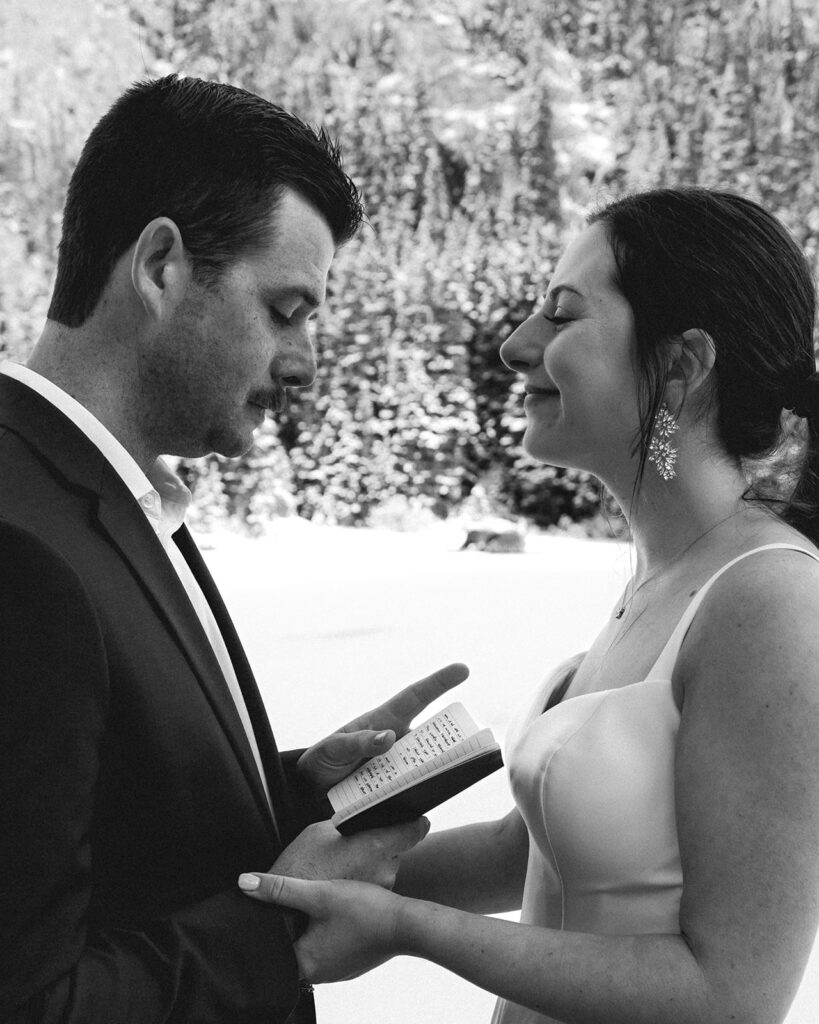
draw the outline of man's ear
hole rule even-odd
[[[153,220],[146,225],[135,244],[131,268],[131,280],[135,291],[147,314],[157,320],[164,312],[175,307],[184,293],[191,275],[190,261],[185,252],[180,232],[174,221],[165,216]]]
[[[695,394],[708,380],[715,363],[715,347],[712,337],[704,330],[697,328],[690,328],[669,342],[669,369],[666,388],[666,399],[669,406],[677,411],[687,396]]]

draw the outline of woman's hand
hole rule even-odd
[[[397,922],[402,898],[375,885],[350,881],[312,881],[270,874],[244,874],[239,879],[239,888],[251,898],[300,911],[309,916],[308,928],[294,945],[301,978],[316,983],[346,980],[367,972],[401,952],[397,945]]]

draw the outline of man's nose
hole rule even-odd
[[[312,384],[316,376],[317,370],[316,354],[311,331],[306,324],[296,337],[289,339],[286,347],[278,356],[272,369],[273,375],[286,387],[306,387]]]
[[[543,342],[542,331],[538,329],[534,315],[528,319],[515,330],[502,344],[499,351],[500,357],[507,367],[519,373],[528,373],[541,362],[543,354]]]

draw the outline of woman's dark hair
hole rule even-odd
[[[807,260],[783,225],[754,202],[734,194],[697,188],[653,190],[619,199],[590,216],[589,223],[603,224],[613,250],[617,271],[616,284],[630,304],[634,315],[640,383],[641,430],[635,450],[640,452],[638,487],[644,471],[653,429],[667,381],[664,342],[696,327],[708,333],[714,341],[716,355],[710,399],[716,402],[719,439],[727,452],[738,459],[757,460],[771,454],[783,442],[782,409],[793,404],[789,397],[816,371],[814,348],[815,286]],[[782,513],[784,518],[819,543],[819,398],[808,421],[808,449],[801,476]]]
[[[256,95],[228,85],[174,76],[135,84],[119,98],[91,132],[70,181],[64,213],[56,282],[48,317],[73,328],[82,324],[94,309],[117,260],[134,243],[147,223],[162,215],[176,222],[200,283],[212,284],[229,264],[270,244],[270,217],[285,188],[292,188],[315,206],[328,223],[337,246],[353,237],[364,216],[357,188],[341,168],[339,149],[322,130],[317,132],[291,114]]]

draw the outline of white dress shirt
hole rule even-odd
[[[188,489],[161,458],[157,459],[147,477],[124,447],[98,419],[76,400],[46,378],[25,366],[5,361],[0,366],[0,372],[28,386],[69,418],[99,450],[120,476],[139,505],[160,541],[186,591],[214,651],[244,728],[270,805],[270,796],[257,742],[237,677],[223,638],[211,609],[190,568],[172,538],[173,533],[181,526],[192,496]]]

